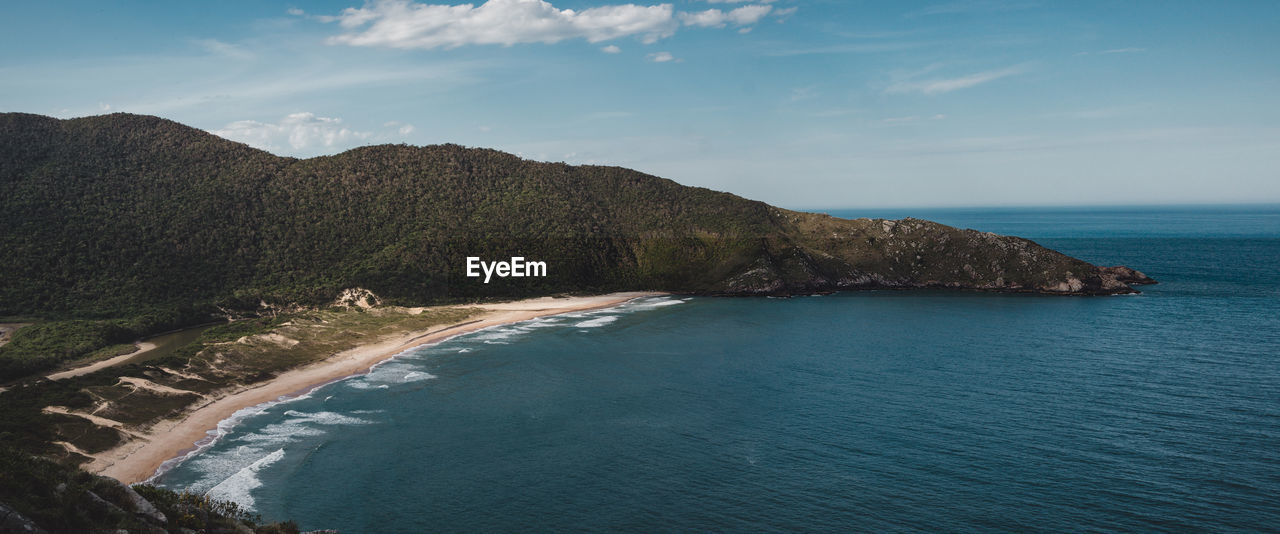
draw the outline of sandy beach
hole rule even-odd
[[[412,332],[373,344],[365,345],[338,353],[320,362],[285,372],[273,380],[217,397],[186,413],[183,417],[160,422],[116,448],[94,455],[95,460],[85,467],[88,471],[112,477],[129,484],[141,482],[151,477],[164,462],[190,450],[221,422],[242,409],[300,394],[332,381],[367,371],[371,366],[410,349],[483,328],[529,320],[539,317],[615,306],[631,299],[664,294],[648,292],[629,292],[595,296],[557,298],[549,297],[494,304],[480,304],[466,307],[483,309],[484,313],[459,323],[440,325],[425,331]]]

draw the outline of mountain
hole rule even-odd
[[[848,220],[790,210],[617,167],[535,162],[497,151],[456,146],[371,145],[331,156],[302,159],[280,157],[161,118],[119,114],[64,120],[30,114],[0,113],[0,266],[5,274],[0,290],[0,316],[73,317],[127,317],[148,313],[182,322],[217,308],[252,308],[264,303],[314,305],[329,302],[345,288],[366,288],[391,304],[418,304],[559,293],[642,289],[717,295],[788,295],[848,289],[937,287],[1064,294],[1132,293],[1130,285],[1151,280],[1127,268],[1100,268],[1019,238],[954,228],[922,220]],[[489,262],[518,256],[547,264],[546,277],[496,278],[490,281],[464,276],[468,256]]]

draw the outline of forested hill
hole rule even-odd
[[[216,307],[251,308],[263,303],[324,304],[345,288],[367,288],[389,303],[417,304],[556,293],[646,289],[709,294],[789,294],[853,288],[929,286],[1064,293],[1121,293],[1145,277],[1123,269],[1104,270],[1025,241],[920,221],[845,220],[781,209],[730,194],[692,187],[622,168],[533,162],[502,152],[456,146],[372,146],[305,160],[280,157],[161,118],[120,114],[65,120],[29,114],[0,113],[0,316],[125,317],[146,313],[195,317]],[[463,276],[468,255],[496,261],[521,256],[548,264],[547,277],[482,280]]]

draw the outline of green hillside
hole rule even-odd
[[[1093,294],[1127,292],[1140,273],[1101,269],[1026,241],[919,221],[846,220],[797,212],[616,167],[533,162],[498,151],[457,146],[372,146],[305,160],[279,157],[161,118],[122,114],[67,120],[9,112],[0,118],[0,316],[94,320],[75,354],[169,328],[204,321],[219,310],[251,310],[263,305],[324,305],[345,288],[369,288],[386,303],[414,305],[571,292],[658,290],[704,294],[780,295],[860,288],[950,287],[987,290]],[[468,255],[496,261],[518,256],[548,263],[547,277],[496,279],[487,284],[463,273]],[[19,333],[0,352],[26,350],[30,358],[50,351]]]

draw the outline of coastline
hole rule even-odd
[[[483,314],[460,322],[440,325],[424,331],[416,331],[337,353],[323,361],[287,371],[268,381],[231,392],[202,404],[178,418],[161,421],[115,448],[93,455],[95,459],[84,468],[93,473],[115,478],[126,484],[135,484],[149,479],[169,460],[182,456],[193,449],[224,421],[243,409],[303,394],[328,383],[365,372],[373,366],[406,351],[485,328],[529,320],[540,317],[613,307],[637,298],[665,295],[661,292],[626,292],[584,297],[546,297],[501,303],[454,306],[484,310]]]

